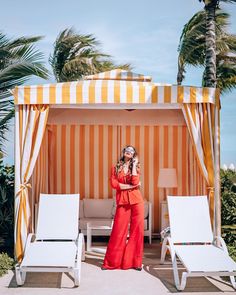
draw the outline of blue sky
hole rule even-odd
[[[196,0],[163,1],[153,0],[140,1],[128,0],[111,1],[106,0],[94,1],[89,0],[85,1],[76,0],[58,1],[52,0],[28,1],[7,0],[1,6],[3,12],[1,16],[1,30],[10,37],[38,35],[44,36],[43,40],[39,42],[37,47],[45,54],[45,61],[48,67],[48,58],[53,49],[53,44],[59,32],[66,28],[71,27],[82,33],[93,33],[101,42],[103,51],[112,55],[117,63],[124,63],[128,62],[132,64],[135,72],[151,75],[156,82],[176,83],[177,63],[177,48],[183,25],[198,11],[203,8],[203,4]],[[236,90],[222,97],[221,126],[221,163],[236,163],[236,133],[233,128],[236,124]],[[188,68],[185,85],[201,85],[201,79],[202,69]],[[222,6],[231,15],[229,31],[236,34],[236,5],[230,4]],[[9,139],[4,148],[9,152],[4,162],[13,163],[13,139]],[[27,84],[43,83],[38,79],[32,78]],[[52,75],[49,81],[54,81]],[[12,132],[9,137],[13,137]]]

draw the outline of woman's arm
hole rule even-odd
[[[140,182],[139,181],[135,183],[133,183],[133,180],[132,182],[134,176],[132,175],[131,179],[132,183],[130,184],[125,184],[118,182],[118,181],[115,171],[115,167],[112,167],[111,172],[110,183],[113,189],[120,190],[124,190],[131,189],[135,187],[140,185]]]
[[[119,184],[121,190],[131,189],[135,187],[140,185],[140,183],[136,184],[138,185],[133,185],[120,183]]]
[[[119,190],[121,189],[120,184],[118,181],[117,177],[115,173],[115,167],[113,167],[112,166],[111,171],[110,183],[113,189]]]

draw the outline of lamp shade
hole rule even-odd
[[[177,187],[177,182],[176,169],[172,168],[161,168],[159,172],[158,183],[158,187],[165,188],[173,188]]]

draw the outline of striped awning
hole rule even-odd
[[[214,88],[205,88],[189,86],[165,85],[161,85],[157,83],[152,83],[150,77],[121,70],[113,70],[113,71],[101,73],[95,75],[87,76],[81,81],[51,84],[26,86],[19,86],[14,89],[14,101],[16,105],[29,104],[116,104],[164,104],[201,103],[211,103],[219,106],[219,90]]]
[[[100,73],[93,75],[85,76],[84,79],[87,80],[120,80],[131,81],[146,82],[150,82],[152,81],[152,77],[150,76],[146,76],[141,74],[137,74],[129,71],[119,69],[115,69],[115,70],[108,71]]]

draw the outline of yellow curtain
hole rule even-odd
[[[21,261],[23,257],[24,247],[30,227],[29,219],[31,214],[29,204],[28,190],[30,187],[29,181],[33,171],[38,155],[46,126],[49,109],[49,105],[20,105],[15,107],[15,234],[15,255],[18,261]]]
[[[218,167],[215,167],[214,151],[215,151],[214,141],[215,127],[215,105],[209,103],[195,104],[192,103],[188,104],[183,104],[183,111],[190,134],[198,162],[201,169],[203,175],[207,183],[211,218],[213,223],[214,211],[214,193],[215,169]]]

